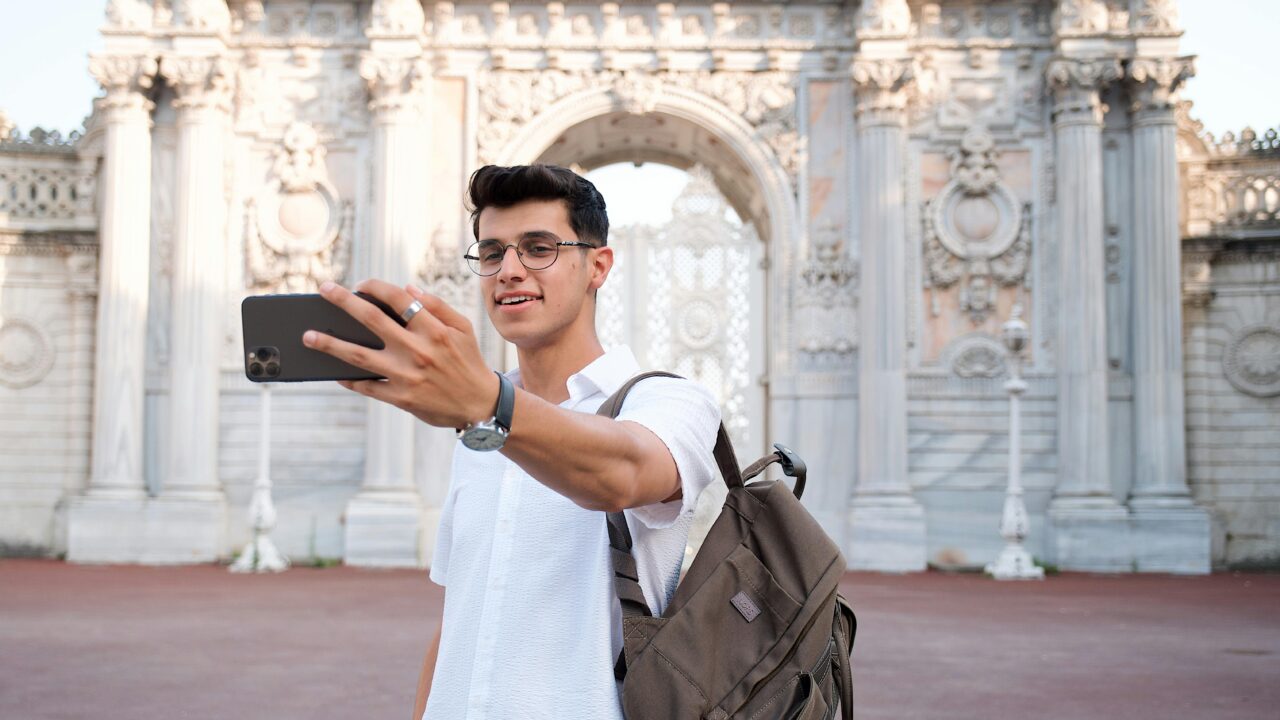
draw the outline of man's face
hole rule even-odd
[[[539,270],[528,270],[520,261],[513,247],[504,253],[500,271],[481,280],[486,310],[495,328],[505,339],[522,348],[538,347],[557,341],[569,327],[594,324],[592,292],[603,283],[612,261],[611,248],[585,249],[560,245],[558,257],[549,267]],[[494,240],[505,245],[517,245],[523,237],[538,236],[550,241],[576,242],[580,240],[570,227],[566,204],[558,200],[542,201],[525,201],[507,208],[486,207],[479,216],[478,228],[480,241]]]

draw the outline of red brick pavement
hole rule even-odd
[[[214,566],[163,568],[73,566],[51,561],[0,560],[0,720],[221,718],[287,720],[407,719],[415,681],[427,638],[439,619],[441,594],[423,572],[296,568],[280,576],[240,576]],[[929,718],[1280,718],[1280,575],[1219,575],[1203,577],[1061,575],[1040,583],[997,583],[978,576],[928,573],[903,576],[849,574],[843,586],[858,610],[860,623],[854,658],[858,720]]]

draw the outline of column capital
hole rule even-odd
[[[432,75],[430,64],[423,56],[386,56],[367,53],[360,59],[359,74],[366,82],[370,96],[369,108],[377,117],[384,118],[401,114],[418,115],[425,109],[426,83]]]
[[[1137,122],[1153,120],[1173,124],[1177,101],[1177,92],[1183,82],[1195,74],[1194,57],[1177,57],[1173,58],[1134,58],[1127,63],[1126,78],[1130,85],[1132,102],[1131,109]]]
[[[195,55],[173,54],[164,56],[160,62],[160,74],[173,88],[177,96],[173,106],[180,111],[199,112],[213,110],[229,113],[231,106],[231,84],[232,72],[229,61],[224,57],[216,55]]]
[[[157,70],[157,60],[150,55],[91,55],[89,61],[89,72],[106,92],[106,96],[98,101],[99,108],[105,110],[107,122],[122,122],[134,119],[146,119],[154,106],[145,94],[153,85]]]
[[[1059,57],[1050,60],[1046,68],[1046,82],[1054,97],[1053,120],[1056,125],[1080,123],[1101,124],[1104,108],[1100,96],[1102,88],[1124,77],[1120,62],[1114,58],[1071,58]]]
[[[851,66],[851,74],[856,98],[855,113],[860,124],[865,127],[876,125],[902,125],[905,121],[909,89],[914,80],[912,60],[904,58],[888,59],[855,59]]]

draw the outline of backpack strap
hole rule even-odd
[[[622,512],[607,514],[607,528],[614,573],[614,589],[619,599],[624,622],[629,618],[642,616],[651,617],[652,612],[648,605],[638,581],[638,571],[632,552],[633,543],[625,516]],[[722,477],[730,488],[743,487],[743,480],[733,448],[723,423],[720,423],[713,453]],[[684,379],[677,375],[661,371],[652,371],[639,374],[631,378],[601,405],[597,412],[601,416],[616,418],[621,410],[625,398],[635,384],[650,377],[666,377]],[[616,679],[621,680],[626,675],[625,652],[620,652],[614,670]]]

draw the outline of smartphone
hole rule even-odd
[[[382,349],[386,346],[375,334],[341,308],[327,301],[320,294],[279,294],[246,297],[241,305],[246,378],[254,382],[301,382],[306,381],[383,379],[383,377],[354,366],[325,353],[306,347],[302,341],[303,334],[311,328],[340,339],[374,349]],[[376,298],[358,291],[356,295],[378,307],[401,326],[406,325],[400,315]]]

